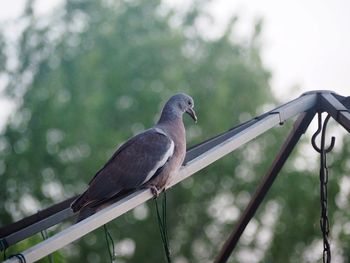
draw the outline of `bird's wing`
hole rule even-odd
[[[174,153],[174,142],[168,137],[164,131],[158,128],[152,128],[132,138],[119,148],[101,170],[99,170],[89,184],[89,188],[72,204],[72,208],[76,211],[85,206],[92,206],[104,200],[109,199],[123,190],[136,188],[150,180],[157,170],[161,168]]]

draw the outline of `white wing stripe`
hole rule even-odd
[[[165,164],[169,158],[170,157],[173,155],[174,149],[174,143],[171,139],[171,143],[170,146],[165,154],[164,154],[162,159],[158,161],[154,167],[147,175],[145,179],[142,183],[143,184],[150,180],[157,170]]]
[[[153,128],[156,132],[165,136],[168,137],[164,131],[160,128],[156,127],[158,128]]]

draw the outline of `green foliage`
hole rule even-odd
[[[13,73],[7,91],[8,95],[21,99],[19,107],[0,139],[0,176],[2,180],[0,195],[0,223],[4,225],[75,194],[81,193],[92,176],[104,163],[120,143],[139,131],[152,126],[164,101],[172,94],[181,91],[187,92],[194,97],[199,120],[196,125],[185,119],[188,135],[188,144],[193,145],[250,118],[275,102],[269,86],[270,73],[263,67],[260,55],[260,33],[263,25],[259,21],[250,40],[243,44],[232,38],[236,19],[234,18],[220,38],[210,41],[196,30],[196,21],[203,15],[201,3],[181,15],[168,9],[159,1],[95,1],[70,0],[46,23],[34,16],[29,3],[24,19],[28,22],[17,47],[19,66]],[[287,131],[286,127],[269,133],[209,167],[169,191],[169,233],[173,257],[181,262],[211,262],[242,211],[263,174],[267,169]],[[318,227],[318,180],[313,170],[296,168],[293,160],[283,171],[240,244],[230,262],[254,262],[254,257],[267,262],[304,262],[304,249],[320,238]],[[158,231],[153,203],[150,202],[108,224],[117,244],[118,262],[161,262],[164,257]],[[102,229],[98,229],[54,255],[62,262],[106,262],[108,257]],[[331,191],[330,198],[334,200],[348,163],[344,158],[349,155],[349,147],[344,140],[344,146],[334,162],[334,177],[330,182]],[[347,212],[343,211],[337,216],[333,213],[331,222],[346,223]],[[344,253],[350,240],[343,230],[340,235]],[[338,209],[333,200],[330,205],[333,212]],[[35,243],[38,239],[32,238],[26,244]]]
[[[5,46],[5,41],[2,34],[0,32],[0,74],[5,71],[6,59],[5,50],[4,52]]]

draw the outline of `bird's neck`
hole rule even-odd
[[[176,121],[182,122],[182,114],[177,114],[175,111],[168,107],[164,107],[164,109],[163,109],[159,120],[157,124],[172,122],[178,122]]]
[[[181,140],[185,138],[185,128],[183,123],[182,116],[178,117],[169,118],[169,115],[165,117],[167,118],[162,117],[164,118],[161,117],[156,126],[162,129],[167,132],[173,140],[181,139]]]

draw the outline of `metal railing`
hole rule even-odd
[[[296,99],[235,127],[190,149],[187,153],[184,164],[169,186],[173,186],[187,178],[260,135],[291,118],[299,115],[294,127],[267,174],[258,188],[247,208],[242,214],[234,230],[225,244],[215,262],[226,262],[249,221],[254,215],[256,211],[290,153],[308,126],[316,112],[327,112],[350,133],[350,98],[341,96],[329,91],[312,91],[304,94]],[[46,256],[76,240],[152,198],[152,195],[149,190],[144,189],[133,193],[80,222],[70,226],[62,231],[19,254],[28,262],[34,262]],[[69,206],[71,199],[67,200],[42,211],[37,214],[0,229],[1,251],[6,248],[34,234],[57,224],[74,215]],[[20,258],[13,257],[4,262],[21,262]]]

